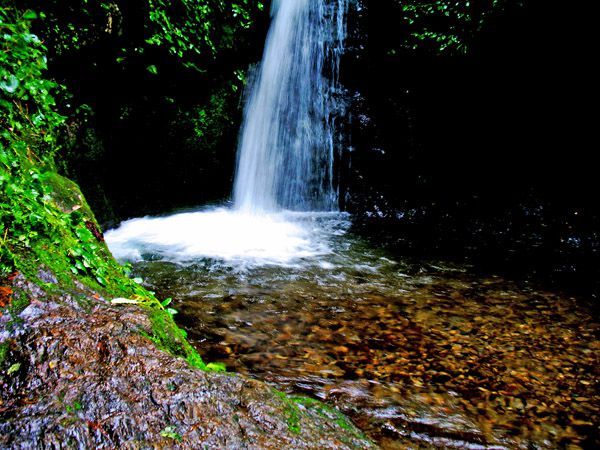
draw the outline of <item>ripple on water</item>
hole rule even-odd
[[[272,220],[291,220],[304,231],[293,231],[307,241],[302,246],[313,253],[298,258],[277,250],[268,258],[251,244],[221,253],[199,250],[200,238],[187,248],[183,225],[174,237],[166,239],[157,232],[170,232],[170,219],[143,219],[106,235],[113,251],[124,259],[134,256],[136,274],[161,296],[173,297],[178,319],[207,360],[224,362],[228,368],[266,381],[286,391],[317,397],[340,408],[385,448],[521,448],[597,448],[600,398],[598,392],[600,327],[596,313],[576,299],[494,277],[480,277],[469,274],[468,268],[439,262],[417,264],[396,259],[367,245],[348,231],[348,217],[338,215],[289,214]],[[144,249],[154,252],[161,260],[143,260]],[[193,233],[210,233],[214,228],[199,228]],[[203,213],[191,219],[197,225]],[[233,213],[220,211],[221,219]],[[215,242],[226,238],[211,236]]]

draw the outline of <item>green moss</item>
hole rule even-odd
[[[82,407],[81,403],[77,400],[76,400],[71,404],[66,404],[64,405],[67,412],[74,414],[82,409]]]
[[[3,365],[7,357],[8,353],[10,349],[10,343],[7,341],[0,343],[0,367]]]
[[[351,436],[363,440],[369,440],[347,417],[337,410],[315,399],[302,396],[290,396],[273,388],[273,393],[281,399],[285,405],[285,413],[288,429],[295,434],[299,434],[301,430],[300,422],[303,415],[307,415],[307,411],[312,411],[329,423],[334,423],[340,428],[346,431]]]
[[[273,388],[273,393],[277,396],[284,402],[285,406],[284,412],[286,417],[286,422],[289,430],[296,434],[300,434],[301,430],[300,422],[300,418],[302,413],[293,399],[286,394]]]
[[[202,359],[195,349],[189,343],[186,339],[184,331],[177,326],[170,315],[166,311],[159,309],[149,309],[151,322],[152,326],[152,335],[146,336],[153,341],[158,348],[171,354],[177,356],[184,358],[191,366],[204,370],[208,369],[207,365],[202,360]]]
[[[290,401],[297,405],[301,405],[307,409],[316,412],[318,415],[326,420],[334,423],[341,428],[349,433],[356,438],[363,440],[369,440],[346,416],[336,409],[329,406],[315,399],[302,396],[291,396]]]
[[[350,430],[354,428],[349,422],[347,418],[343,417],[339,417],[341,418],[336,419],[336,423],[342,428],[346,430]]]
[[[43,174],[42,179],[45,184],[50,188],[52,198],[55,204],[65,212],[77,210],[84,216],[92,219],[94,215],[82,194],[78,185],[74,182],[64,177],[53,171],[48,171]]]

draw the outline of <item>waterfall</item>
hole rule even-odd
[[[222,263],[238,271],[271,265],[293,267],[305,264],[332,267],[331,263],[322,263],[321,258],[333,254],[332,242],[345,232],[349,225],[344,214],[337,212],[338,194],[334,172],[336,153],[335,118],[343,114],[344,105],[338,80],[339,63],[346,31],[345,16],[349,0],[273,0],[272,23],[267,39],[262,63],[249,82],[243,127],[241,131],[234,194],[234,208],[208,208],[161,217],[148,217],[129,220],[105,234],[106,240],[113,254],[122,261],[161,260],[187,265],[209,260],[218,268]]]
[[[345,18],[348,0],[273,0],[272,22],[267,38],[261,66],[250,82],[239,146],[234,192],[235,209],[245,212],[271,212],[283,209],[299,211],[337,211],[338,195],[334,173],[334,166],[336,150],[335,119],[344,104],[339,100],[338,69],[346,31]]]

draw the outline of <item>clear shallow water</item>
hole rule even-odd
[[[496,277],[470,275],[469,268],[437,262],[402,261],[368,245],[349,231],[349,217],[338,214],[277,214],[254,219],[224,209],[153,219],[138,219],[107,235],[107,241],[117,256],[135,261],[135,271],[160,297],[173,297],[178,320],[206,360],[223,362],[231,369],[266,381],[284,390],[316,397],[340,408],[385,448],[595,448],[598,441],[599,326],[597,313],[575,299]],[[227,234],[242,229],[253,244],[240,245]],[[302,248],[302,254],[288,253]],[[225,225],[221,220],[238,221]]]

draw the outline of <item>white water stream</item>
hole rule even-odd
[[[334,118],[342,112],[342,104],[338,100],[338,70],[345,34],[345,16],[348,0],[274,0],[272,10],[272,22],[266,43],[262,63],[249,86],[238,152],[233,208],[208,209],[162,217],[132,219],[106,233],[106,240],[115,257],[121,260],[134,261],[154,259],[186,263],[208,258],[243,267],[261,265],[294,265],[332,253],[330,238],[344,232],[348,225],[346,217],[337,213],[338,194],[334,174],[336,143]]]
[[[274,17],[267,39],[261,68],[252,84],[245,113],[238,154],[238,164],[234,189],[234,202],[237,209],[250,212],[270,212],[282,209],[305,211],[337,210],[337,190],[334,183],[335,135],[333,116],[343,107],[336,99],[338,66],[345,32],[344,23],[346,0],[333,2],[310,0],[280,0],[274,4]]]

